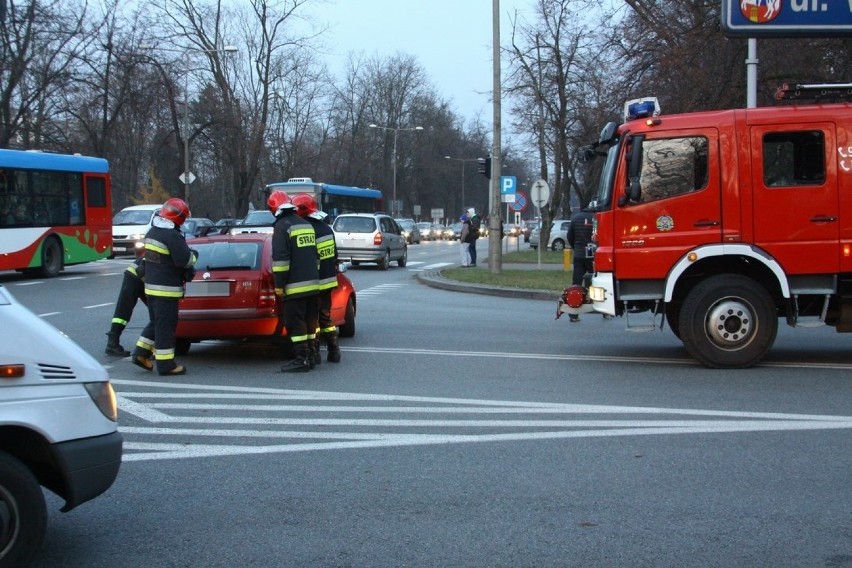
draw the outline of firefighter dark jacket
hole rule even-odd
[[[147,232],[145,239],[145,293],[149,296],[178,299],[184,296],[184,284],[188,270],[192,268],[197,258],[188,245],[182,233],[169,220],[159,219],[157,223]]]
[[[319,286],[320,290],[329,290],[338,286],[337,277],[338,270],[337,263],[337,257],[335,237],[332,229],[328,224],[316,219],[309,218],[306,218],[314,228],[316,236],[316,243],[319,259]]]
[[[279,213],[273,226],[272,251],[272,266],[276,292],[288,299],[319,294],[319,258],[317,250],[315,230],[312,225],[297,215],[294,210],[287,209]]]

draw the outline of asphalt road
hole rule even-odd
[[[408,267],[380,271],[368,266],[348,271],[359,293],[356,337],[342,340],[343,360],[298,377],[280,374],[281,355],[271,347],[212,343],[197,345],[180,362],[189,367],[188,376],[165,380],[101,353],[125,261],[115,260],[69,269],[59,279],[28,280],[0,273],[0,281],[31,309],[61,329],[108,366],[120,398],[120,428],[125,437],[125,460],[116,483],[105,495],[64,515],[51,495],[49,528],[38,566],[113,567],[120,566],[852,566],[852,451],[852,361],[849,338],[826,328],[794,330],[782,326],[774,349],[760,367],[734,371],[708,370],[692,362],[671,332],[628,333],[622,320],[585,317],[578,325],[555,319],[556,301],[459,293],[423,285],[417,276],[457,262],[457,244],[431,242],[411,247]],[[123,341],[129,344],[145,323],[139,308]]]

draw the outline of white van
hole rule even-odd
[[[141,205],[126,207],[113,217],[113,243],[112,256],[135,255],[144,245],[144,236],[151,227],[154,214],[160,210],[161,204],[155,205]]]
[[[0,566],[26,566],[33,560],[44,537],[48,515],[42,486],[66,500],[62,511],[66,512],[105,492],[113,483],[120,469],[123,441],[117,427],[117,401],[106,369],[66,335],[28,310],[0,284],[0,404]]]

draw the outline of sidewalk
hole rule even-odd
[[[431,287],[453,291],[481,294],[504,297],[533,299],[551,301],[556,301],[559,297],[558,293],[551,291],[499,287],[461,282],[444,277],[441,270],[430,270],[418,273],[417,277],[420,282]],[[555,270],[564,271],[563,264],[539,263],[519,263],[507,264],[503,263],[502,270],[538,270],[540,265],[541,270]],[[478,263],[476,269],[488,270],[487,258],[485,258],[486,263]]]

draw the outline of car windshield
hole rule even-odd
[[[270,211],[256,210],[248,213],[241,223],[242,225],[261,226],[268,226],[274,224],[276,218]]]
[[[198,259],[195,265],[198,270],[256,270],[260,268],[261,250],[261,242],[210,242],[201,244],[192,244],[192,248],[198,252]]]
[[[154,214],[154,210],[122,210],[114,216],[112,224],[115,225],[144,225],[148,224]]]
[[[373,233],[376,229],[375,220],[371,217],[338,217],[333,226],[334,230],[339,232],[362,233]]]

